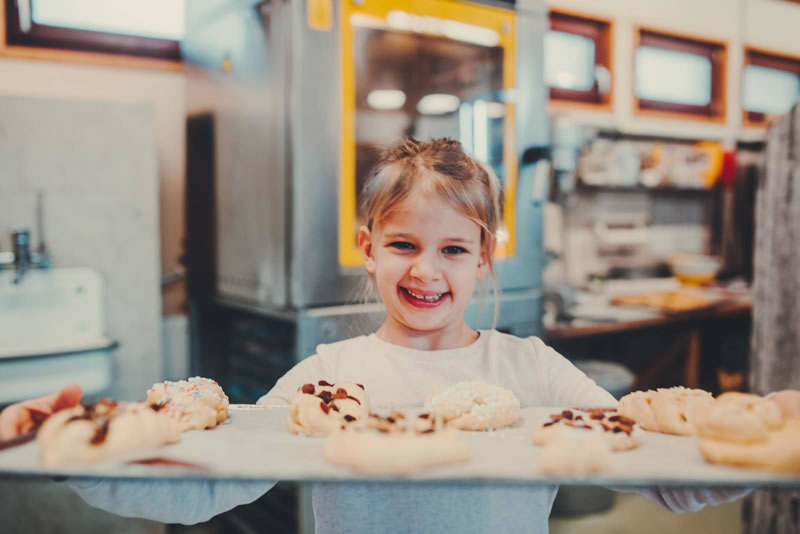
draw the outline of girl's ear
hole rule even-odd
[[[493,239],[490,247],[481,247],[481,251],[479,257],[477,275],[478,280],[482,279],[489,271],[489,265],[490,254],[489,250],[491,250],[491,254],[493,254],[495,246],[495,240]]]
[[[367,226],[361,226],[358,233],[358,245],[368,273],[371,274],[375,274],[375,260],[373,251],[372,234]]]

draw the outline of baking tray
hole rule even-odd
[[[472,447],[472,460],[462,464],[445,466],[402,477],[369,476],[327,463],[322,456],[323,439],[292,435],[286,428],[287,407],[270,408],[252,405],[231,405],[229,420],[213,430],[185,432],[179,443],[135,453],[115,460],[91,465],[56,468],[43,466],[39,459],[38,445],[34,442],[0,451],[0,477],[87,477],[188,479],[326,481],[393,481],[402,480],[419,482],[468,481],[514,483],[537,485],[566,484],[593,484],[616,487],[657,486],[723,486],[736,487],[773,486],[800,487],[800,475],[788,475],[708,464],[701,457],[694,438],[644,432],[641,445],[635,450],[613,453],[611,470],[603,473],[578,476],[554,476],[541,473],[538,467],[539,448],[530,442],[531,429],[553,413],[560,413],[562,408],[535,407],[522,409],[513,427],[487,432],[461,432],[461,438]],[[165,466],[164,460],[177,463]]]

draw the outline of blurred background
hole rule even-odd
[[[359,191],[380,150],[406,137],[457,137],[469,153],[494,168],[503,184],[502,221],[498,236],[499,330],[521,336],[539,335],[617,397],[637,389],[684,385],[713,391],[768,391],[800,385],[797,299],[800,295],[800,201],[795,196],[800,114],[800,3],[792,0],[486,0],[138,0],[4,0],[0,16],[0,406],[56,390],[68,381],[78,381],[88,396],[141,400],[153,382],[199,375],[217,379],[234,402],[252,403],[318,345],[374,331],[383,319],[380,303],[362,300],[363,273],[356,242]],[[51,482],[0,481],[0,510],[24,532],[313,532],[308,488],[282,482],[265,497],[199,526],[185,527],[119,518],[88,508],[71,491]],[[641,498],[589,487],[561,489],[550,524],[553,532],[662,532],[758,532],[756,518],[767,511],[752,499],[685,516],[670,515]],[[491,328],[493,305],[476,298],[466,314],[473,328]]]

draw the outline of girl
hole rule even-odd
[[[435,387],[466,380],[479,380],[512,389],[523,406],[616,406],[615,399],[538,338],[522,339],[493,330],[474,331],[464,321],[465,311],[478,282],[487,276],[494,279],[492,258],[498,221],[499,183],[491,171],[464,152],[459,142],[447,139],[422,142],[411,139],[386,152],[365,186],[363,197],[367,224],[359,230],[358,241],[369,276],[385,305],[388,317],[376,333],[318,347],[317,353],[294,366],[258,403],[288,406],[300,385],[322,379],[332,382],[351,381],[364,384],[374,408],[420,405]],[[547,520],[557,487],[494,484],[318,483],[312,487],[317,532],[547,532]],[[195,523],[262,496],[274,483],[264,482],[129,481],[99,480],[70,483],[89,504],[121,515],[144,517],[167,522]],[[692,511],[741,496],[743,491],[652,489],[640,492],[666,509],[678,512]]]

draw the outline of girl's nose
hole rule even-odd
[[[411,277],[418,280],[427,282],[433,280],[440,278],[440,270],[435,259],[427,257],[426,255],[420,255],[412,265],[410,272]]]

